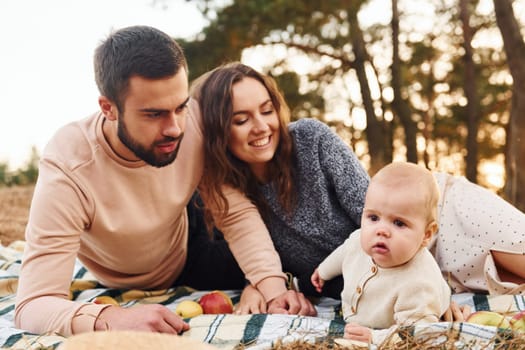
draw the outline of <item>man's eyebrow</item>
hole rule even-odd
[[[166,109],[150,108],[143,108],[138,110],[141,112],[150,113],[166,112],[167,111]],[[185,101],[178,106],[177,105],[177,109],[179,109],[187,105],[190,99],[190,97],[187,97]]]
[[[185,101],[178,106],[177,109],[179,109],[186,106],[188,103],[190,99],[190,96],[188,96]]]
[[[138,110],[141,112],[148,113],[153,113],[164,112],[167,110],[163,109],[149,108],[143,108]]]

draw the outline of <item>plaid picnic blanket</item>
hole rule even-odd
[[[344,322],[341,317],[339,301],[328,298],[321,298],[316,304],[318,317],[310,317],[291,315],[202,315],[188,320],[191,329],[182,336],[208,343],[220,349],[233,349],[241,347],[249,349],[270,349],[278,341],[284,344],[295,341],[319,342],[343,336]],[[66,339],[58,334],[33,334],[14,327],[14,306],[20,265],[24,242],[18,241],[6,247],[0,245],[0,347],[14,349],[55,349]],[[153,291],[108,289],[97,283],[92,275],[77,261],[71,286],[72,299],[80,301],[92,301],[98,296],[104,295],[111,296],[124,307],[132,307],[137,304],[160,303],[172,310],[183,300],[196,300],[209,291],[197,291],[184,287]],[[493,327],[483,326],[467,323],[453,323],[441,322],[411,328],[410,333],[415,336],[426,337],[446,331],[452,331],[458,344],[479,344],[480,348],[490,349],[493,338],[503,331]],[[525,297],[520,295],[491,296],[474,294],[457,294],[452,297],[459,303],[470,305],[473,311],[488,310],[499,312],[509,315],[525,309]],[[223,291],[228,294],[235,304],[239,299],[240,291],[236,290]]]

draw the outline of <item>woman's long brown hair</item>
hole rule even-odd
[[[277,192],[279,200],[285,212],[291,215],[295,205],[296,193],[293,178],[295,166],[294,147],[293,141],[288,131],[288,124],[290,120],[290,111],[273,78],[262,74],[250,67],[238,62],[233,62],[218,67],[200,77],[192,84],[191,91],[192,97],[198,100],[203,122],[205,153],[205,162],[204,173],[199,188],[201,196],[206,204],[205,215],[207,227],[212,228],[213,220],[209,209],[210,205],[219,210],[219,217],[223,217],[229,210],[227,201],[223,190],[225,185],[238,189],[243,193],[257,206],[263,217],[267,217],[268,205],[263,196],[258,190],[259,183],[247,164],[233,155],[228,148],[233,115],[232,86],[247,77],[255,79],[261,83],[267,90],[274,107],[278,114],[280,130],[279,144],[275,154],[268,166],[270,182]]]

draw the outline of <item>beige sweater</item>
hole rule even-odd
[[[172,285],[182,270],[186,257],[188,221],[185,207],[198,184],[203,170],[203,144],[200,117],[196,103],[191,102],[185,134],[176,160],[168,166],[160,168],[152,167],[141,161],[126,161],[113,152],[102,133],[103,116],[99,113],[61,128],[45,148],[40,164],[38,181],[34,192],[26,234],[27,242],[20,274],[15,313],[15,326],[35,333],[56,332],[65,335],[93,330],[95,318],[103,309],[103,305],[78,303],[69,300],[69,290],[75,259],[79,259],[101,283],[108,287],[146,289],[166,288]],[[230,211],[220,227],[241,267],[250,281],[258,286],[267,300],[285,291],[284,280],[279,259],[266,228],[254,206],[240,193],[229,190]],[[276,276],[281,278],[265,279]]]
[[[439,267],[433,257],[426,248],[421,249],[411,260],[402,266],[391,268],[382,268],[376,265],[371,258],[362,249],[360,243],[360,230],[355,230],[349,238],[320,264],[319,269],[320,276],[327,281],[342,274],[344,279],[344,287],[341,294],[343,313],[345,321],[376,329],[388,329],[393,330],[392,326],[404,326],[422,322],[438,322],[441,316],[448,308],[451,294],[450,288],[442,277]],[[373,331],[373,343],[378,344],[391,332]]]

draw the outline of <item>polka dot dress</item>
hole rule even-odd
[[[457,177],[435,171],[434,175],[439,185],[441,196],[438,208],[439,232],[434,236],[429,248],[435,257],[445,278],[449,283],[455,293],[475,291],[489,292],[493,294],[517,294],[512,291],[523,290],[517,284],[500,281],[494,262],[490,253],[491,250],[513,253],[525,254],[525,214],[520,211],[498,196],[486,189],[467,180],[463,177]]]

